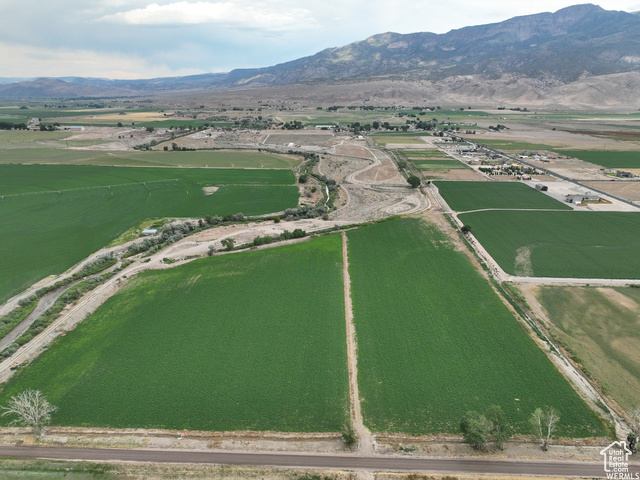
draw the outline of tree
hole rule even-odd
[[[552,407],[546,406],[543,408],[537,408],[533,413],[530,419],[530,423],[534,431],[534,433],[541,442],[541,448],[545,451],[547,451],[560,418],[558,412]]]
[[[410,184],[411,188],[417,188],[421,185],[421,181],[420,178],[414,175],[410,175],[407,179],[407,182]]]
[[[342,434],[343,439],[347,446],[352,447],[356,445],[358,441],[358,437],[350,421],[343,423]]]
[[[491,423],[485,415],[480,414],[477,412],[469,411],[464,417],[460,425],[465,441],[478,450],[486,450],[489,444],[491,432]]]
[[[492,426],[490,430],[492,438],[496,446],[502,451],[504,447],[504,443],[513,435],[513,430],[511,426],[507,424],[504,414],[500,406],[493,405],[489,407],[486,413],[486,416]]]
[[[502,450],[506,441],[512,436],[513,431],[510,425],[507,424],[504,414],[500,406],[493,405],[488,408],[485,414],[481,414],[471,411],[466,414],[460,425],[466,442],[479,450],[486,450],[489,446],[491,442],[495,443],[496,447]]]
[[[465,224],[461,228],[461,232],[464,234],[466,234],[470,232],[471,231],[471,227],[470,226]]]
[[[41,435],[45,426],[51,421],[51,413],[56,411],[57,407],[49,403],[45,396],[39,390],[26,390],[16,395],[11,397],[6,406],[0,407],[4,410],[3,417],[9,415],[17,415],[17,418],[11,421],[9,425],[16,424],[32,427],[34,434]]]
[[[233,250],[235,244],[235,240],[232,238],[226,238],[228,239],[223,239],[221,242],[221,244],[225,247],[226,251],[230,251]]]

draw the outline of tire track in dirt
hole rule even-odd
[[[350,284],[350,277],[348,269],[349,265],[348,260],[348,240],[345,232],[342,232],[343,262],[343,275],[347,345],[349,383],[350,405],[350,415],[352,426],[358,437],[358,451],[362,454],[374,454],[374,440],[370,431],[364,426],[361,408],[357,377],[357,346],[355,326],[353,320],[353,314]]]

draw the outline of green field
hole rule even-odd
[[[67,141],[54,142],[58,138],[52,137],[48,147],[43,148],[41,140],[35,140],[30,144],[16,142],[18,148],[13,148],[13,144],[2,144],[0,139],[0,163],[86,165],[121,166],[183,166],[206,167],[259,168],[289,168],[300,163],[295,159],[273,154],[251,151],[217,151],[158,152],[154,151],[146,152],[135,152],[88,150],[72,150],[63,148]],[[76,146],[82,140],[70,140],[70,146]],[[91,144],[100,143],[91,140]]]
[[[434,150],[430,149],[428,150],[404,150],[402,153],[408,158],[412,160],[417,159],[424,159],[422,160],[431,159],[452,159],[447,154],[439,150]]]
[[[144,219],[154,217],[184,217],[231,214],[241,212],[247,215],[272,213],[296,206],[299,194],[296,186],[278,184],[294,182],[294,176],[290,170],[187,169],[66,166],[0,165],[0,220],[3,224],[0,233],[0,303],[47,275],[61,273]],[[201,188],[206,185],[227,185],[211,195],[206,195]],[[52,190],[56,193],[34,193]]]
[[[637,407],[640,394],[640,289],[630,288],[538,287],[536,295],[547,312],[549,319],[558,329],[560,337],[569,347],[593,376],[622,407],[630,411]]]
[[[208,169],[186,168],[152,168],[89,166],[44,165],[12,165],[0,165],[0,195],[68,189],[99,186],[114,186],[137,182],[173,181],[177,179],[192,184],[194,188],[211,185],[292,185],[296,180],[291,170],[248,169]]]
[[[392,135],[372,136],[371,138],[378,144],[425,144],[419,137],[429,135],[425,132],[419,134],[407,135]]]
[[[458,169],[462,169],[469,168],[463,163],[459,161],[451,159],[442,158],[440,159],[410,159],[420,170],[441,170]]]
[[[0,405],[16,393],[28,388],[39,388],[59,410],[52,416],[54,425],[185,429],[227,431],[243,430],[308,431],[339,431],[348,417],[348,384],[340,235],[332,235],[293,245],[200,260],[174,269],[142,273],[72,331],[61,337],[26,369],[9,381],[0,398]]]
[[[472,232],[489,253],[508,274],[529,276],[552,277],[640,279],[640,257],[637,253],[640,248],[640,214],[631,212],[597,212],[485,211],[458,215],[460,220],[471,227]]]
[[[42,142],[50,142],[62,140],[73,135],[73,132],[66,132],[56,131],[52,132],[30,131],[4,131],[0,130],[0,150],[12,149],[17,148],[42,147]],[[0,160],[5,163],[4,157],[7,152],[3,151],[3,154]]]
[[[507,140],[476,138],[472,136],[468,139],[477,143],[499,150],[513,151],[532,150],[554,150],[558,148],[556,145],[556,147],[544,144],[537,144]]]
[[[576,150],[557,150],[560,154],[569,156],[607,168],[630,169],[640,168],[640,151],[598,151]]]
[[[473,181],[466,182],[444,181],[434,182],[443,198],[452,209],[457,212],[484,209],[547,209],[572,210],[569,206],[550,197],[522,183],[512,182],[495,182]]]
[[[528,433],[527,420],[535,408],[546,405],[557,407],[561,417],[560,435],[583,437],[604,434],[603,426],[494,293],[487,282],[438,229],[417,219],[402,219],[349,231],[349,258],[354,314],[358,340],[358,374],[365,424],[375,431],[418,433],[458,432],[461,418],[468,410],[485,411],[489,405],[500,405],[518,432]]]

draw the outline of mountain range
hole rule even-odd
[[[640,103],[640,14],[604,10],[599,6],[585,4],[565,8],[556,12],[515,17],[499,23],[461,28],[444,34],[424,33],[402,34],[384,33],[341,47],[327,49],[313,55],[266,68],[238,69],[225,74],[208,74],[140,80],[113,80],[75,77],[47,78],[0,84],[0,97],[24,98],[43,97],[85,97],[178,94],[200,95],[215,92],[295,85],[299,87],[312,84],[329,96],[340,97],[340,85],[347,89],[354,84],[394,84],[411,96],[436,95],[485,102],[559,104],[574,102],[586,106],[635,106]],[[384,101],[385,95],[382,88],[378,93],[371,91],[369,95]]]

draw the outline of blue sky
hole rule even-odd
[[[19,0],[0,0],[0,77],[83,76],[130,79],[229,71],[235,68],[260,67],[273,65],[316,53],[326,48],[342,46],[384,32],[410,33],[427,31],[441,33],[466,26],[497,22],[516,16],[557,10],[580,1],[542,0],[527,3],[510,0],[448,0],[444,1],[400,0],[241,0]],[[603,0],[596,3],[608,10],[640,11],[640,0]]]

